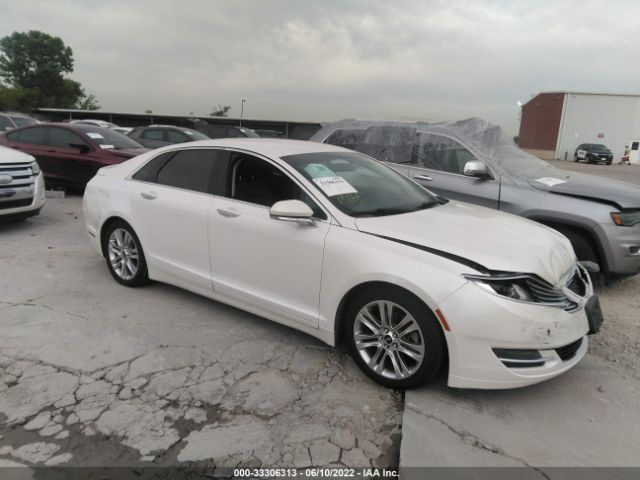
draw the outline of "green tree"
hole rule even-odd
[[[73,71],[73,51],[58,37],[54,37],[39,31],[17,32],[0,39],[0,76],[12,91],[4,90],[3,101],[12,101],[15,109],[28,110],[39,107],[74,108],[79,100],[85,95],[80,83],[64,77]]]
[[[87,95],[83,90],[81,98],[77,100],[76,106],[75,108],[82,110],[98,110],[101,108],[95,96],[92,94]]]
[[[216,105],[218,106],[213,107],[212,112],[208,116],[226,117],[228,113],[228,112],[231,108],[231,106],[225,105],[227,106],[223,106],[220,104]]]

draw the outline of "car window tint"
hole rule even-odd
[[[417,136],[416,127],[410,126],[384,125],[380,126],[372,126],[365,129],[342,129],[334,131],[323,142],[351,149],[365,154],[382,161],[401,164],[416,164],[416,146]]]
[[[271,164],[261,159],[243,154],[236,154],[230,162],[230,171],[227,197],[263,206],[270,207],[278,201],[297,199],[306,203],[313,211],[316,218],[327,219],[326,215],[311,198],[295,182],[279,169]]]
[[[6,117],[0,115],[0,131],[3,131],[7,129],[7,127],[11,128],[15,128],[12,122]]]
[[[20,137],[19,141],[23,143],[38,144],[42,145],[46,143],[46,135],[47,129],[45,128],[38,127],[34,128],[27,128],[21,131]]]
[[[172,143],[181,143],[190,141],[191,139],[189,138],[185,135],[177,131],[173,130],[167,130],[168,137],[168,141]]]
[[[142,132],[141,137],[145,139],[162,141],[164,136],[164,132],[163,130],[155,129],[149,129]]]
[[[451,173],[462,174],[465,163],[469,161],[475,160],[474,155],[456,141],[447,137],[431,134],[421,134],[419,138],[418,147],[418,158],[417,165],[421,167]]]
[[[59,128],[51,128],[50,130],[49,145],[65,148],[74,148],[69,146],[72,144],[78,144],[87,145],[87,142],[80,137],[74,133],[68,130]]]
[[[216,153],[212,150],[197,150],[185,150],[177,152],[165,165],[161,167],[158,173],[156,182],[159,184],[205,193],[210,191],[209,185],[211,184],[213,170]]]
[[[21,132],[23,131],[19,130],[17,131],[12,131],[6,134],[6,137],[11,141],[17,142],[20,141]]]
[[[174,152],[168,152],[154,158],[148,162],[134,174],[131,176],[135,180],[155,183],[156,181],[158,171],[162,168],[167,161],[176,153]]]

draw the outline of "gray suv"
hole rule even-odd
[[[504,137],[499,127],[477,118],[451,123],[425,123],[381,122],[346,120],[327,125],[317,132],[310,140],[350,148],[378,159],[443,197],[502,210],[534,220],[559,231],[569,238],[579,259],[589,271],[623,275],[640,273],[640,187],[628,183],[590,175],[561,170],[519,149],[511,140]],[[526,246],[522,245],[523,255],[537,255]],[[473,242],[473,232],[468,232],[471,246]]]

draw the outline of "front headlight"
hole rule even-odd
[[[633,226],[640,223],[640,209],[636,210],[630,210],[619,212],[611,212],[611,217],[615,224],[619,226]]]
[[[31,169],[34,176],[38,175],[40,172],[41,171],[39,166],[37,162],[35,161],[34,160],[31,164]]]
[[[532,294],[527,283],[529,276],[525,275],[503,276],[486,276],[464,275],[468,280],[472,281],[482,288],[492,293],[515,300],[530,302],[536,302]]]

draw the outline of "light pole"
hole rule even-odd
[[[240,128],[242,125],[243,112],[244,104],[246,101],[247,100],[243,99],[241,101],[241,106],[240,123]]]

